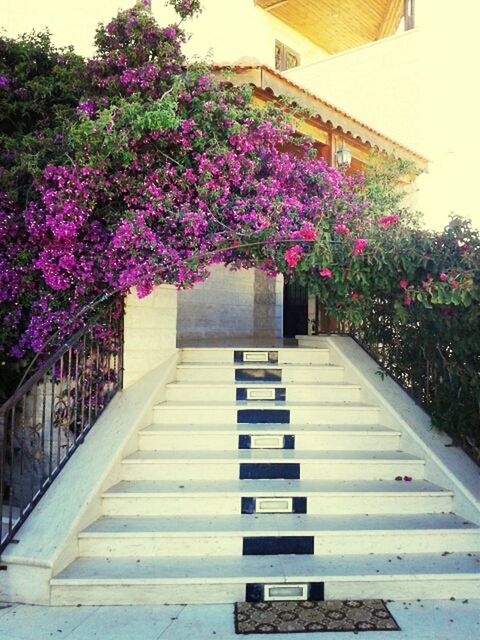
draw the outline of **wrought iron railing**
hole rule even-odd
[[[115,299],[83,328],[70,337],[0,408],[0,496],[1,502],[0,551],[13,540],[16,532],[68,460],[82,442],[85,436],[112,398],[122,386],[123,362],[123,303]]]

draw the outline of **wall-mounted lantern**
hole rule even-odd
[[[335,156],[336,160],[336,164],[339,169],[347,169],[351,164],[352,159],[352,155],[345,143],[343,139],[341,146],[336,152]]]

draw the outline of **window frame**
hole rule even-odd
[[[274,58],[276,71],[283,71],[300,66],[300,55],[294,50],[282,42],[275,38],[275,47],[274,51],[275,53]],[[288,55],[292,56],[296,61],[297,63],[289,66],[287,63]],[[277,48],[279,51],[279,62],[277,66]]]

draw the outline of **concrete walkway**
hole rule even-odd
[[[388,604],[389,608],[402,630],[398,632],[324,633],[235,636],[233,622],[233,607],[229,605],[144,606],[108,606],[48,607],[0,604],[0,639],[5,640],[50,640],[54,638],[67,638],[71,640],[209,640],[231,640],[238,638],[257,640],[351,640],[355,638],[363,640],[448,640],[480,638],[480,600],[436,601],[394,602]]]

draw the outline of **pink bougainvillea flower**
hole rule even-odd
[[[390,225],[394,224],[399,221],[399,216],[396,214],[390,214],[392,215],[383,216],[379,221],[380,225],[381,225],[385,228],[389,227]]]
[[[456,279],[452,279],[450,283],[452,287],[457,288],[459,287],[459,283]]]
[[[260,229],[264,229],[269,227],[270,226],[270,222],[268,218],[265,216],[259,216],[258,219],[258,225]]]
[[[405,279],[401,279],[399,282],[399,286],[404,290],[408,287],[409,283],[409,281]]]
[[[349,231],[348,227],[344,224],[337,224],[334,228],[336,233],[346,235],[350,232]]]
[[[351,294],[352,301],[353,300],[358,300],[362,297],[361,296],[358,292],[353,291]]]
[[[322,277],[330,278],[332,277],[332,273],[329,268],[325,267],[319,272],[319,275]]]
[[[286,250],[284,254],[284,258],[288,265],[291,269],[295,268],[295,267],[301,259],[303,251],[299,245],[294,245],[294,246]]]
[[[410,306],[412,302],[412,299],[409,295],[405,296],[404,301],[405,305]]]
[[[299,237],[305,240],[315,240],[317,236],[317,234],[312,224],[310,223],[305,223],[299,231]]]
[[[445,282],[448,278],[448,275],[445,273],[443,272],[439,274],[439,279],[441,282]]]
[[[368,244],[369,240],[364,238],[360,238],[355,241],[353,252],[356,256],[360,255],[363,251],[364,249]]]

